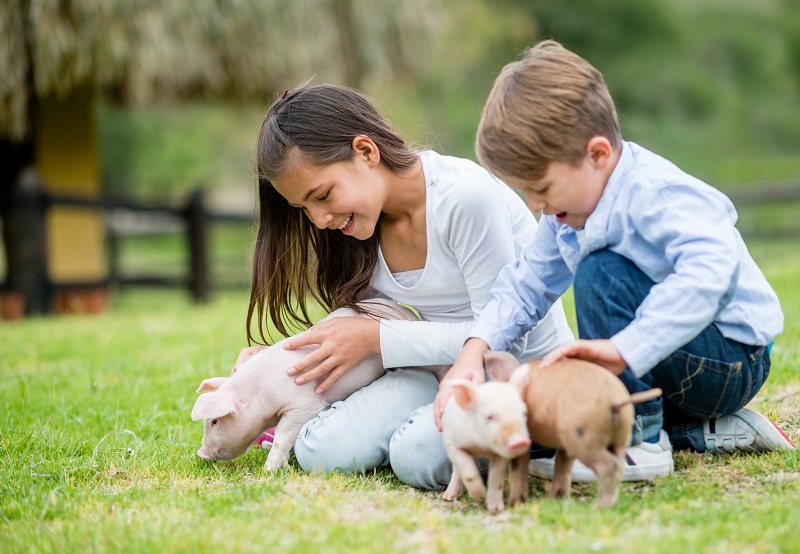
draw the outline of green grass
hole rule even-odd
[[[195,456],[202,434],[201,423],[189,420],[197,385],[204,377],[226,374],[243,343],[246,294],[239,292],[218,293],[208,306],[192,306],[183,294],[137,290],[116,297],[112,311],[104,315],[36,318],[0,326],[0,552],[501,552],[541,550],[571,552],[787,552],[800,550],[800,512],[795,508],[800,488],[800,455],[796,452],[724,457],[677,453],[675,476],[650,483],[623,485],[619,505],[601,512],[592,508],[597,489],[591,483],[576,487],[571,501],[547,499],[543,482],[533,481],[529,502],[494,517],[467,500],[448,505],[435,494],[406,488],[388,470],[357,477],[303,475],[294,463],[270,477],[261,472],[266,452],[253,449],[237,461],[210,464]],[[800,325],[795,319],[800,310],[800,260],[759,247],[755,253],[780,295],[787,318],[786,332],[776,342],[772,376],[755,401],[755,406],[782,424],[794,441],[800,440]]]

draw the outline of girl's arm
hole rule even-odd
[[[319,348],[288,370],[288,374],[295,377],[295,384],[302,385],[321,376],[328,374],[324,381],[317,386],[314,393],[321,394],[327,390],[348,371],[371,355],[380,354],[380,324],[378,320],[356,317],[336,317],[317,324],[283,344],[285,349],[294,349],[304,346],[320,344]]]

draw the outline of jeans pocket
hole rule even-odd
[[[751,380],[743,384],[741,362],[731,363],[695,355],[682,351],[677,351],[661,364],[667,366],[666,371],[659,371],[654,383],[665,391],[665,398],[686,414],[701,419],[717,418],[735,412],[744,397],[749,397],[750,391],[742,391],[743,386],[748,389],[752,386]]]

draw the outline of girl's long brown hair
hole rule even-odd
[[[364,95],[349,88],[331,85],[304,85],[285,94],[270,107],[261,126],[257,153],[259,209],[260,215],[254,251],[250,301],[246,322],[248,342],[257,342],[252,331],[253,316],[257,317],[259,339],[266,344],[265,325],[268,318],[280,334],[290,335],[290,327],[313,325],[306,306],[309,295],[328,311],[346,306],[353,307],[369,284],[378,261],[379,225],[370,239],[362,241],[335,231],[318,229],[300,210],[289,205],[272,185],[272,181],[285,171],[288,156],[295,147],[300,150],[305,161],[318,165],[350,160],[353,156],[352,141],[356,136],[365,135],[372,139],[380,151],[382,161],[396,174],[403,174],[415,166],[418,156]]]

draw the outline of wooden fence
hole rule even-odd
[[[738,228],[746,240],[776,240],[784,243],[800,241],[800,218],[794,214],[800,214],[800,183],[791,181],[777,182],[753,183],[747,186],[738,186],[730,190],[722,189],[735,205],[739,214]]]
[[[212,212],[207,208],[204,193],[199,190],[192,193],[187,202],[181,205],[147,203],[112,197],[91,198],[50,193],[46,192],[40,183],[29,178],[27,182],[23,179],[11,199],[9,209],[3,210],[5,217],[4,225],[12,225],[13,257],[7,250],[6,279],[0,285],[0,290],[14,290],[22,294],[26,313],[51,313],[54,295],[60,290],[76,290],[100,287],[142,285],[186,288],[196,302],[208,301],[212,286],[217,288],[225,283],[211,283],[210,250],[209,238],[212,225],[221,224],[252,225],[255,217],[237,213]],[[100,211],[108,222],[115,212],[135,213],[139,217],[153,216],[161,221],[171,220],[174,225],[162,226],[158,233],[178,233],[185,236],[188,253],[188,262],[182,275],[178,276],[157,273],[126,275],[120,271],[119,243],[126,237],[110,225],[106,225],[107,257],[107,277],[93,281],[54,282],[48,275],[46,234],[45,228],[48,211],[55,206]]]
[[[13,261],[7,250],[6,280],[0,283],[0,291],[16,290],[24,299],[26,313],[49,313],[52,309],[54,295],[60,290],[115,286],[131,286],[142,285],[186,288],[197,302],[208,300],[212,287],[217,288],[225,284],[211,282],[209,237],[211,226],[220,223],[241,225],[254,224],[254,217],[241,214],[209,212],[202,191],[195,191],[183,205],[152,204],[108,197],[88,198],[47,193],[39,182],[23,178],[9,206],[5,206],[1,213],[6,217],[3,225],[12,225],[15,255]],[[107,222],[112,214],[124,211],[173,221],[172,225],[161,226],[159,233],[179,233],[185,235],[188,252],[188,262],[182,275],[176,277],[157,273],[133,275],[122,274],[119,263],[119,244],[126,236],[109,224],[105,230],[108,247],[107,276],[99,281],[69,282],[54,282],[48,276],[45,224],[48,211],[55,206],[60,206],[99,211],[105,215]],[[738,188],[727,193],[741,213],[754,205],[784,203],[796,203],[800,201],[800,184],[794,183],[755,184],[747,189]],[[779,229],[777,234],[800,238],[800,228],[787,231]],[[750,229],[744,236],[759,236],[759,229]],[[761,236],[774,239],[775,232],[771,231]]]

